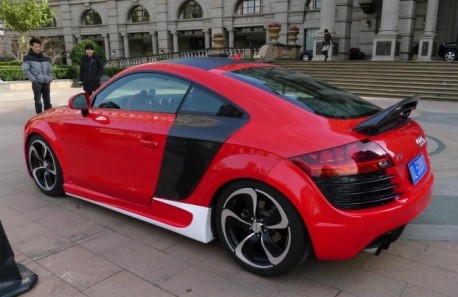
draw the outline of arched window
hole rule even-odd
[[[258,14],[259,14],[263,12],[262,6],[262,0],[241,0],[238,4],[235,11],[235,15]]]
[[[192,0],[187,2],[181,7],[179,14],[179,19],[189,19],[202,18],[203,14],[202,8],[201,7],[197,2],[197,1]]]
[[[151,19],[150,18],[148,11],[141,5],[136,5],[138,6],[133,7],[129,15],[129,22],[133,23],[142,22],[147,22]]]
[[[91,9],[88,10],[84,12],[82,19],[82,24],[83,26],[94,25],[98,25],[102,24],[102,20],[100,16],[95,10]]]

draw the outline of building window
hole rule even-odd
[[[235,11],[235,15],[259,14],[262,13],[262,0],[243,0],[238,3],[238,4]]]
[[[133,23],[142,22],[148,22],[150,19],[148,11],[142,6],[140,5],[134,6],[130,13],[129,18],[129,22]]]
[[[307,0],[306,3],[306,9],[309,10],[321,9],[321,0]]]
[[[179,15],[179,19],[189,19],[202,18],[203,14],[202,8],[201,7],[197,2],[192,0],[185,3],[180,10]]]
[[[82,25],[85,26],[96,25],[100,25],[102,24],[102,20],[100,16],[95,10],[91,9],[89,10],[88,10],[83,14],[82,21]]]

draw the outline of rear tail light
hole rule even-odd
[[[290,159],[294,164],[300,168],[312,178],[320,189],[329,202],[338,208],[345,209],[358,209],[377,206],[388,203],[400,195],[393,191],[398,186],[390,181],[394,177],[388,175],[385,169],[394,165],[391,158],[383,148],[371,141],[365,140],[344,145],[295,157]]]
[[[378,171],[378,170],[392,166],[392,162],[389,156],[380,146],[373,142],[369,141],[360,141],[328,149],[292,158],[292,161],[309,175],[313,177],[339,176],[346,175],[361,174]]]

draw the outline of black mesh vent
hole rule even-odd
[[[357,175],[326,177],[314,177],[313,179],[323,194],[332,205],[340,209],[361,209],[379,206],[389,203],[402,194],[396,193],[395,189],[398,185],[391,182],[392,176],[387,175],[384,170],[376,172]]]

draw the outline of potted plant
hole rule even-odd
[[[214,33],[212,37],[212,39],[214,44],[214,48],[216,49],[220,49],[224,48],[224,44],[225,40],[224,37],[222,33]]]
[[[270,43],[274,44],[277,43],[278,43],[279,33],[281,29],[281,24],[277,22],[271,22],[268,24],[268,28],[270,39]]]
[[[297,36],[299,33],[299,27],[296,25],[290,25],[288,28],[287,36],[288,40],[288,45],[296,45],[297,37]]]

